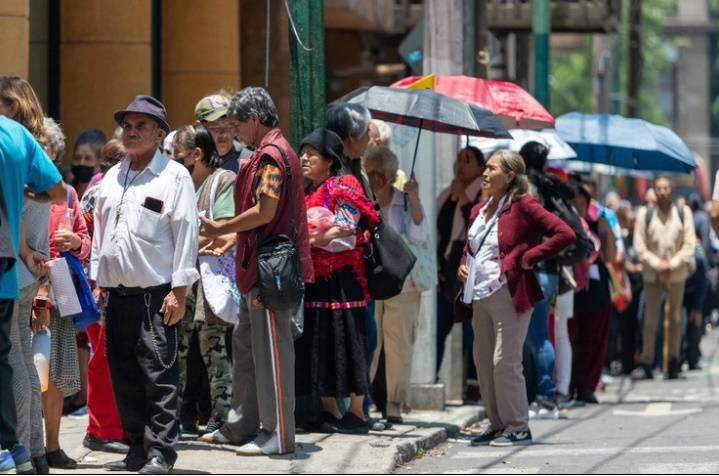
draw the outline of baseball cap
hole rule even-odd
[[[229,98],[220,94],[214,94],[203,98],[197,103],[195,110],[195,115],[197,120],[211,122],[215,121],[227,115],[230,102]]]

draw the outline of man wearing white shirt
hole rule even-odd
[[[178,457],[173,447],[178,437],[177,411],[179,372],[177,359],[178,331],[176,325],[184,315],[186,291],[199,277],[195,268],[199,225],[192,180],[186,168],[162,155],[159,148],[169,129],[164,106],[154,97],[139,95],[125,110],[116,112],[114,118],[123,130],[122,140],[129,157],[108,171],[102,183],[96,206],[90,275],[103,295],[107,295],[106,314],[107,354],[113,385],[123,429],[130,435],[130,451],[124,460],[106,464],[110,470],[138,471],[142,474],[167,474]]]

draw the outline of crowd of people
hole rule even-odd
[[[471,444],[505,446],[531,443],[530,417],[553,417],[561,408],[595,402],[603,371],[620,369],[634,378],[650,378],[659,366],[668,378],[679,378],[683,361],[697,369],[710,271],[716,262],[710,219],[694,196],[690,207],[672,204],[672,179],[661,177],[654,182],[655,203],[638,209],[612,196],[600,205],[593,181],[546,169],[547,146],[528,142],[519,153],[501,149],[487,156],[471,145],[457,152],[454,181],[438,196],[438,217],[426,216],[416,179],[401,172],[399,159],[391,149],[391,128],[358,104],[336,103],[327,110],[326,125],[303,138],[296,153],[280,131],[277,109],[266,90],[251,86],[232,94],[221,91],[202,98],[194,109],[195,122],[171,130],[163,103],[143,94],[113,116],[119,128],[109,140],[100,129],[86,129],[75,139],[71,157],[65,160],[65,137],[59,124],[46,116],[31,86],[20,77],[0,77],[0,402],[0,471],[47,474],[51,468],[74,469],[78,464],[60,448],[62,414],[89,415],[84,444],[89,449],[123,454],[106,468],[162,475],[173,469],[180,432],[209,443],[237,445],[238,455],[276,455],[294,452],[296,431],[358,434],[389,429],[409,410],[410,372],[422,293],[437,288],[437,375],[454,322],[463,323],[466,401],[483,400],[490,424]],[[372,250],[372,233],[384,223],[394,230],[417,261],[392,298],[375,299],[369,289],[368,250]],[[68,264],[85,320],[62,312],[65,290],[55,280],[59,261]],[[47,376],[34,362],[33,340],[42,334],[51,338]],[[370,418],[372,404],[382,418]]]

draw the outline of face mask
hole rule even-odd
[[[89,182],[92,178],[95,172],[94,167],[89,166],[77,165],[73,165],[71,169],[73,176],[77,179],[79,183],[85,183]]]

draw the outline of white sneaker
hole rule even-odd
[[[198,438],[201,441],[209,443],[220,444],[231,444],[232,442],[220,432],[220,429],[204,434]]]
[[[268,437],[267,434],[260,434],[255,440],[239,447],[236,451],[237,454],[241,456],[262,456],[277,455],[291,453],[294,451],[281,452],[279,446],[279,442],[275,434]]]

